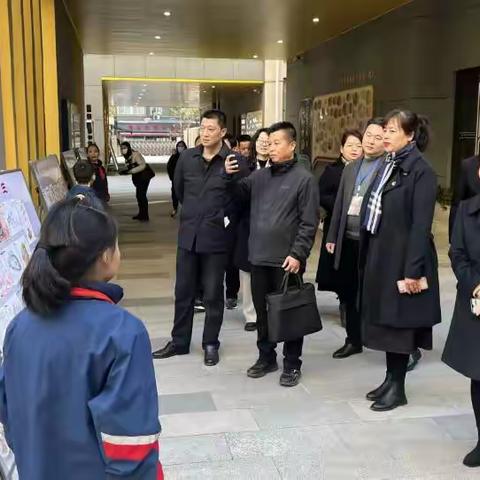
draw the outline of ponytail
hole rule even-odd
[[[23,297],[27,308],[40,315],[46,316],[51,314],[69,299],[71,288],[79,284],[103,253],[110,248],[115,248],[117,240],[117,226],[113,218],[104,211],[95,208],[86,197],[78,196],[71,199],[57,203],[49,212],[42,227],[39,243],[22,277]]]
[[[385,126],[391,119],[396,119],[403,130],[408,135],[413,134],[413,139],[416,143],[418,150],[424,152],[427,148],[429,144],[431,136],[431,131],[429,119],[426,116],[417,114],[409,110],[395,109],[390,112],[385,116],[384,121]]]
[[[416,130],[414,139],[415,139],[418,148],[422,153],[426,150],[429,144],[431,136],[431,131],[429,119],[423,115],[418,115],[418,124]]]
[[[22,278],[23,294],[24,301],[28,309],[40,315],[46,316],[59,307],[68,299],[71,288],[71,283],[66,279],[62,277],[52,264],[46,247],[37,247],[30,260],[25,270]]]

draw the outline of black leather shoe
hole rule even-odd
[[[408,402],[405,393],[404,384],[404,380],[392,380],[389,389],[385,392],[383,396],[376,401],[370,408],[374,411],[379,412],[383,412],[392,410],[400,406],[407,405]]]
[[[278,365],[276,360],[272,362],[268,362],[259,359],[254,365],[247,370],[247,376],[251,378],[259,378],[263,377],[269,373],[274,372],[278,370]]]
[[[471,452],[466,455],[463,461],[463,463],[465,466],[473,468],[474,467],[480,467],[480,442]]]
[[[183,350],[179,349],[174,345],[172,341],[170,341],[162,348],[152,353],[153,358],[156,359],[164,359],[172,357],[178,355],[185,355],[189,353],[189,350]]]
[[[252,322],[247,322],[245,325],[245,331],[252,332],[257,330],[257,326],[256,323]]]
[[[296,369],[291,369],[293,370],[284,370],[280,378],[280,385],[284,387],[293,387],[298,385],[300,381],[301,377],[301,371]]]
[[[140,216],[138,215],[134,216],[133,215],[132,220],[139,220]]]
[[[233,298],[227,298],[226,303],[226,309],[229,310],[233,310],[237,308],[238,304],[238,303],[237,299]]]
[[[407,368],[407,372],[414,370],[418,363],[422,357],[422,354],[419,348],[414,353],[410,355],[409,362]]]
[[[207,345],[205,348],[204,360],[204,364],[207,366],[214,366],[218,364],[219,362],[219,354],[218,347],[211,345]]]
[[[352,355],[358,354],[363,352],[363,348],[360,346],[355,346],[350,343],[346,341],[345,345],[333,354],[333,358],[337,359],[341,359],[350,357]]]
[[[384,381],[380,386],[366,394],[366,399],[372,401],[376,401],[381,398],[390,387],[391,381],[392,380],[391,373],[387,372],[386,377]]]

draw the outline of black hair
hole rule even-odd
[[[394,119],[397,120],[403,131],[408,135],[413,134],[413,139],[416,143],[418,149],[423,153],[426,149],[430,141],[431,133],[430,124],[429,120],[426,116],[417,114],[409,110],[395,109],[387,114],[384,119],[384,126],[386,126],[390,120]]]
[[[126,147],[128,150],[127,154],[123,156],[125,157],[123,158],[129,158],[132,156],[133,150],[130,143],[126,141],[125,141],[121,143],[120,147]]]
[[[383,128],[385,124],[385,119],[382,117],[373,117],[375,118],[371,118],[367,123],[366,128],[367,128],[371,125],[375,125],[379,126]]]
[[[73,170],[74,177],[79,184],[86,184],[90,183],[94,175],[94,169],[92,165],[89,161],[80,160],[75,163]]]
[[[94,208],[87,197],[77,196],[72,199],[62,201],[53,206],[42,225],[39,242],[22,276],[23,296],[27,308],[33,312],[43,316],[51,314],[68,300],[71,288],[80,282],[106,250],[115,248],[118,235],[118,228],[114,218],[104,211]]]
[[[346,129],[343,133],[341,139],[341,146],[343,147],[347,141],[350,136],[352,136],[356,138],[361,142],[362,142],[363,137],[361,133],[358,129]]]
[[[182,140],[178,142],[177,143],[175,149],[177,154],[178,152],[179,145],[180,147],[182,144],[185,148],[186,150],[188,147],[185,141]]]
[[[87,146],[87,152],[90,147],[92,147],[96,148],[98,152],[100,152],[100,148],[98,146],[95,142],[89,142]]]
[[[232,149],[238,146],[238,141],[236,137],[231,133],[227,132],[227,133],[224,138],[224,140],[228,141]]]
[[[250,135],[246,134],[243,134],[238,137],[238,141],[239,143],[244,142],[251,142],[252,139]]]
[[[223,111],[216,109],[212,109],[206,111],[202,114],[201,119],[216,119],[222,129],[226,128],[227,123],[227,119],[226,115]]]
[[[256,162],[257,158],[256,142],[257,142],[259,138],[262,133],[266,133],[268,135],[270,134],[270,130],[267,128],[259,128],[255,133],[251,139],[250,152],[250,159],[252,162]]]
[[[274,124],[270,126],[269,131],[270,134],[279,131],[284,130],[287,135],[290,141],[296,141],[297,137],[297,133],[295,128],[293,124],[289,122],[285,121],[281,121],[281,122],[274,123]]]

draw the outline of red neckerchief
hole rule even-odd
[[[75,298],[90,299],[98,300],[108,302],[106,303],[114,304],[114,301],[104,293],[94,290],[83,288],[77,287],[71,288],[71,296]]]

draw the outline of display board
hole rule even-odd
[[[39,190],[40,198],[42,203],[42,207],[47,211],[57,202],[65,199],[68,189],[67,183],[64,178],[61,168],[56,155],[51,155],[47,157],[36,161],[30,162],[30,166],[33,177]]]
[[[258,129],[262,128],[263,124],[263,111],[259,111],[249,112],[245,114],[241,115],[241,133],[253,136]]]
[[[3,345],[3,339],[6,328],[15,315],[24,308],[21,293],[21,276],[36,246],[40,232],[40,222],[34,206],[22,172],[18,170],[13,171],[0,172],[0,345]]]
[[[364,87],[342,91],[326,95],[315,97],[313,105],[312,155],[314,159],[318,157],[322,159],[337,159],[340,154],[340,145],[341,137],[345,129],[351,128],[355,128],[363,131],[368,121],[373,115],[373,85]]]
[[[311,158],[312,148],[311,142],[312,132],[312,112],[313,98],[306,98],[301,101],[299,112],[299,149],[300,153],[307,155]]]
[[[77,182],[76,182],[73,171],[73,167],[78,160],[86,161],[88,160],[87,153],[85,148],[78,148],[70,150],[61,153],[61,157],[62,167],[68,182],[69,187],[75,186]]]

